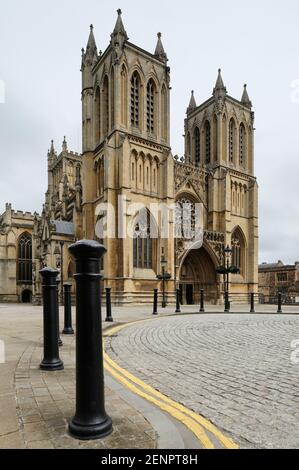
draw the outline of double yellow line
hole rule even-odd
[[[208,420],[178,403],[161,393],[118,365],[115,361],[113,361],[105,351],[105,343],[104,346],[104,365],[106,370],[117,380],[135,394],[145,399],[173,417],[185,425],[197,438],[200,442],[203,448],[208,449],[214,449],[215,446],[207,434],[207,431],[214,436],[222,448],[233,449],[237,449],[238,445],[233,442],[233,440],[223,435],[221,431]],[[105,336],[111,336],[117,333],[124,328],[138,322],[133,322],[129,324],[120,325],[105,332]]]

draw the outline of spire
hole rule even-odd
[[[161,39],[162,34],[159,32],[157,35],[158,39],[154,55],[160,60],[164,61],[162,62],[167,62],[167,55],[165,52]]]
[[[187,114],[197,107],[196,101],[194,95],[194,90],[191,91],[191,96],[188,108],[187,109]]]
[[[252,103],[249,97],[247,90],[247,86],[248,85],[244,84],[244,88],[241,100],[242,104],[243,104],[247,107],[251,108],[252,107]]]
[[[114,45],[118,44],[121,48],[123,44],[123,43],[129,39],[122,20],[122,13],[121,9],[117,10],[118,17],[117,15],[117,20],[112,34],[111,35],[112,44]]]
[[[223,95],[225,96],[227,93],[227,91],[223,81],[221,73],[221,69],[218,69],[218,75],[214,90],[213,89],[213,94],[215,95],[217,94],[218,96]]]
[[[97,62],[98,58],[97,47],[93,32],[93,26],[91,23],[90,28],[90,32],[87,45],[86,50],[82,49],[82,67],[86,65],[93,65]]]
[[[67,142],[66,139],[65,135],[63,141],[62,146],[62,150],[63,152],[67,152],[68,150]]]
[[[52,158],[55,157],[56,153],[55,154],[54,142],[52,138],[51,143],[50,150],[48,150],[48,158]]]

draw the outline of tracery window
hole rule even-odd
[[[236,230],[232,235],[232,240],[231,244],[232,250],[232,265],[237,267],[238,268],[239,268],[241,274],[242,274],[243,268],[243,255],[244,257],[243,248],[244,250],[242,238],[238,230]]]
[[[147,130],[148,132],[153,134],[155,130],[155,85],[153,81],[154,80],[149,80],[148,84],[147,85]]]
[[[29,234],[25,233],[19,238],[18,247],[18,281],[23,283],[32,284],[32,238]]]
[[[176,202],[175,211],[175,238],[182,239],[193,239],[195,235],[196,222],[196,218],[195,203],[188,198],[182,197]]]
[[[149,212],[146,210],[141,210],[136,219],[134,228],[133,241],[133,267],[141,269],[152,269],[153,265],[153,254],[154,240],[151,235],[151,218]]]
[[[209,164],[211,160],[211,127],[209,121],[206,121],[205,126],[205,141],[206,159],[206,163]]]
[[[235,149],[234,151],[235,139],[235,124],[233,119],[231,119],[229,125],[229,160],[232,164],[234,160],[234,155]]]
[[[243,123],[241,123],[240,128],[240,132],[239,136],[240,140],[239,144],[240,148],[239,161],[239,163],[242,167],[245,163],[246,147],[246,143],[245,141],[246,137],[245,132],[245,128]]]
[[[199,127],[196,127],[194,133],[194,161],[196,165],[199,165],[200,163],[200,132],[198,128]]]
[[[139,76],[137,72],[134,72],[134,73],[131,79],[131,125],[137,127],[139,127],[140,121],[140,115],[139,111],[140,103],[140,80]]]

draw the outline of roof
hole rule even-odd
[[[74,225],[72,222],[56,220],[52,220],[51,222],[55,227],[56,233],[63,235],[67,235],[74,236],[75,234]]]

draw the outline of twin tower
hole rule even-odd
[[[185,155],[181,158],[172,155],[170,145],[170,70],[166,53],[163,47],[160,32],[154,53],[148,52],[130,42],[122,20],[121,11],[118,10],[116,23],[108,46],[104,52],[98,50],[91,25],[87,48],[82,50],[82,122],[83,144],[81,177],[82,189],[82,219],[76,232],[77,237],[102,240],[108,251],[103,267],[105,282],[114,292],[114,300],[121,303],[149,301],[154,287],[161,287],[157,277],[164,268],[172,277],[167,283],[168,296],[172,298],[176,287],[180,287],[182,303],[198,302],[199,290],[204,287],[210,300],[217,302],[223,289],[222,279],[215,270],[223,261],[224,247],[231,246],[233,261],[240,269],[240,274],[231,277],[231,291],[245,296],[257,290],[258,216],[257,211],[257,184],[254,175],[254,116],[246,85],[240,101],[229,96],[223,82],[220,71],[211,98],[198,107],[192,92],[185,122]],[[151,213],[151,204],[183,204],[190,204],[191,212],[196,203],[201,203],[203,208],[204,239],[202,247],[194,249],[187,240],[174,238],[173,225],[179,223],[173,215],[167,222],[170,228],[168,237],[161,236],[164,215]],[[115,236],[101,237],[95,229],[103,214],[97,209],[107,202],[115,209]],[[117,237],[120,222],[132,227],[134,237]],[[146,216],[141,219],[138,211],[133,212],[129,207],[134,203],[146,206]],[[149,230],[153,224],[157,235],[152,237]]]

